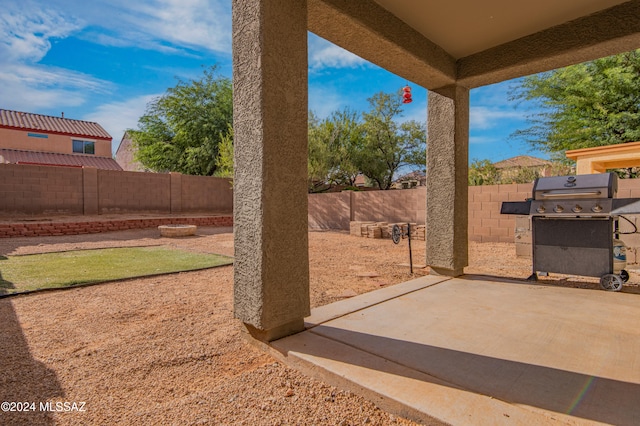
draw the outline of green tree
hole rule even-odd
[[[185,81],[179,79],[176,86],[168,89],[166,93],[148,104],[145,113],[138,121],[138,129],[129,131],[137,149],[136,159],[149,169],[156,171],[172,171],[195,175],[212,175],[216,172],[219,147],[224,138],[231,138],[229,131],[232,121],[232,87],[231,80],[217,74],[217,68],[213,66],[205,70],[202,79]]]
[[[356,178],[360,171],[356,164],[363,147],[364,134],[362,125],[358,120],[358,114],[354,111],[346,108],[342,110],[333,112],[329,117],[323,120],[319,120],[312,111],[309,115],[309,168],[310,190],[314,192],[328,189],[335,185],[354,186]]]
[[[308,184],[309,192],[320,192],[325,191],[330,188],[329,175],[331,167],[331,163],[328,140],[325,127],[320,124],[322,123],[312,111],[309,111],[308,120]]]
[[[234,168],[234,157],[233,142],[233,128],[229,123],[227,132],[221,136],[218,148],[218,155],[216,159],[216,170],[214,175],[218,177],[233,178]]]
[[[324,122],[329,137],[328,142],[331,161],[330,180],[336,184],[342,185],[353,186],[360,171],[357,165],[358,158],[363,150],[364,134],[363,127],[358,118],[358,114],[354,111],[347,108],[342,110],[333,112],[329,118]]]
[[[501,184],[517,183],[521,184],[530,183],[541,176],[540,170],[532,167],[519,167],[516,172],[507,177],[505,177],[502,173],[499,182]]]
[[[308,184],[309,192],[320,192],[328,190],[337,185],[354,186],[356,178],[361,172],[381,189],[390,189],[394,173],[401,167],[406,166],[424,169],[426,153],[426,133],[424,124],[412,121],[399,124],[394,120],[401,115],[401,99],[388,94],[380,93],[369,99],[373,109],[364,115],[364,121],[360,120],[356,112],[347,108],[332,113],[328,118],[321,120],[310,110],[308,118]],[[230,128],[226,135],[222,133],[216,161],[220,176],[230,176],[233,172],[233,134]]]
[[[372,110],[363,114],[364,143],[355,163],[358,169],[381,189],[390,189],[395,172],[402,167],[423,168],[426,162],[426,126],[413,120],[401,123],[396,120],[402,115],[402,103],[401,96],[381,92],[368,99]]]
[[[523,78],[511,91],[511,100],[532,101],[539,110],[529,117],[531,125],[528,129],[516,131],[512,136],[523,139],[533,146],[549,153],[558,160],[564,159],[565,150],[593,147],[640,140],[640,50],[630,52]]]
[[[474,159],[470,166],[468,176],[468,182],[470,186],[491,185],[500,184],[500,171],[487,159],[482,160]]]

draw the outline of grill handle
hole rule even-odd
[[[562,198],[581,196],[591,196],[595,195],[596,196],[601,195],[601,191],[591,191],[575,192],[556,190],[558,191],[547,191],[541,194],[541,198],[557,198],[564,197]]]

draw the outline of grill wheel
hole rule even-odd
[[[600,281],[600,285],[602,289],[609,291],[613,291],[617,292],[621,290],[623,285],[623,280],[620,276],[612,274],[606,274],[601,277]]]

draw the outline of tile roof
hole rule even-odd
[[[410,180],[426,181],[426,173],[422,171],[418,170],[411,172],[401,176],[396,179],[395,182],[400,182]]]
[[[518,167],[535,167],[548,165],[551,163],[547,160],[541,159],[536,157],[523,155],[510,158],[494,163],[494,166],[499,169],[505,168]]]
[[[74,154],[47,153],[43,152],[15,150],[8,149],[0,149],[0,163],[46,165],[74,167],[94,167],[98,169],[109,170],[122,170],[119,164],[111,158],[94,156],[90,155]]]
[[[0,109],[0,127],[51,133],[88,137],[100,139],[112,140],[112,138],[98,123],[72,119],[28,113],[9,110]]]

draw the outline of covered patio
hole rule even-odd
[[[640,420],[640,368],[639,334],[637,325],[640,321],[640,295],[548,286],[476,276],[450,277],[425,276],[421,278],[318,308],[306,320],[306,331],[272,342],[271,354],[307,374],[363,395],[384,409],[425,424],[480,425],[610,424],[635,426]]]
[[[436,277],[450,291],[440,313],[443,321],[455,320],[455,305],[466,297],[467,279],[459,279],[468,263],[468,212],[467,185],[469,128],[469,91],[473,88],[631,50],[640,47],[640,0],[583,0],[520,2],[505,0],[454,0],[446,2],[428,2],[417,0],[233,0],[233,25],[235,168],[234,195],[235,257],[234,311],[255,340],[270,342],[302,331],[310,324],[309,289],[307,225],[307,30],[312,32],[428,90],[427,126],[428,130],[426,230],[426,260]],[[414,357],[428,357],[434,353],[463,354],[455,358],[463,363],[470,360],[480,369],[492,364],[495,357],[501,366],[524,368],[535,376],[552,372],[575,379],[566,364],[536,369],[530,359],[512,361],[500,359],[501,355],[464,355],[465,349],[444,349],[430,343],[411,344],[417,339],[403,317],[390,313],[384,327],[390,331],[390,347],[410,347]],[[478,328],[489,335],[500,334],[508,322],[521,320],[510,311],[492,329]],[[427,305],[411,302],[403,313],[417,317],[433,314]],[[636,376],[627,383],[616,377],[623,391],[637,395],[640,381]],[[447,388],[486,395],[489,391],[460,384]],[[624,359],[620,368],[637,371],[638,359]],[[375,316],[363,315],[359,320],[376,329]],[[500,400],[517,382],[513,382],[495,395]],[[501,368],[485,373],[500,378],[507,371]],[[392,302],[381,301],[375,309],[392,308]],[[354,334],[360,342],[369,338],[369,333]],[[525,404],[544,409],[550,407],[525,400]],[[455,404],[460,392],[442,403]],[[496,298],[509,287],[496,286]],[[599,374],[587,368],[579,377]],[[470,412],[471,417],[478,423],[481,412]],[[542,305],[560,301],[552,298],[539,301]],[[540,351],[547,342],[530,343]],[[607,421],[596,416],[587,416],[588,421]],[[550,318],[564,308],[548,310]],[[536,289],[526,295],[536,301]],[[488,310],[498,300],[486,300]],[[309,331],[287,339],[302,339]],[[419,296],[420,292],[409,292],[406,297]],[[406,367],[402,358],[392,360]],[[616,334],[618,341],[630,336]],[[616,403],[627,397],[616,395]],[[442,339],[454,338],[444,332]],[[508,422],[508,411],[501,420]],[[519,423],[529,423],[524,416]],[[605,357],[602,362],[616,361]],[[392,359],[383,357],[382,364]]]

